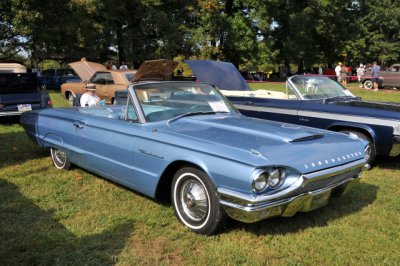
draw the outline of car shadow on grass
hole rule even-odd
[[[0,136],[2,145],[0,145],[0,168],[13,165],[21,164],[25,162],[30,160],[44,157],[49,156],[49,152],[33,143],[27,136],[24,131],[20,131],[16,132],[0,133]]]
[[[400,169],[399,165],[400,161],[400,155],[396,155],[398,156],[381,156],[377,157],[375,164],[377,166],[383,169],[398,170]]]
[[[352,188],[346,195],[338,198],[332,198],[327,206],[321,208],[310,212],[304,213],[299,212],[294,217],[279,217],[263,220],[257,223],[249,224],[240,223],[232,220],[230,222],[225,230],[226,232],[242,228],[249,232],[259,235],[284,235],[286,234],[300,232],[308,228],[327,226],[331,220],[335,220],[360,211],[365,207],[374,202],[377,195],[378,187],[373,185],[363,183],[359,183]]]
[[[98,265],[110,265],[115,264],[120,253],[123,249],[130,234],[133,229],[132,222],[126,222],[118,225],[102,233],[79,237],[75,235],[63,225],[53,218],[53,213],[48,211],[44,211],[27,198],[20,193],[17,186],[7,181],[0,179],[0,256],[2,265],[53,265],[57,264],[64,265],[85,265],[89,264]]]

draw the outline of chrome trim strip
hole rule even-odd
[[[234,202],[239,204],[243,206],[248,206],[248,207],[265,202],[273,200],[278,200],[288,194],[294,191],[300,187],[309,179],[318,178],[317,180],[340,174],[349,171],[353,170],[357,168],[362,168],[365,164],[365,160],[361,159],[347,164],[312,173],[301,175],[297,181],[289,187],[274,194],[262,195],[249,195],[244,193],[233,191],[228,189],[222,188],[217,189],[219,196],[221,204],[224,204],[228,202]]]
[[[6,111],[4,112],[0,112],[0,116],[10,116],[19,115],[23,113],[22,111]]]
[[[298,111],[293,109],[276,108],[268,107],[262,107],[249,105],[235,104],[234,105],[237,109],[241,109],[251,111],[256,111],[260,112],[263,111],[267,111],[273,113],[283,114],[290,115],[297,115]]]
[[[358,123],[375,125],[384,126],[390,126],[394,128],[400,128],[400,121],[390,119],[378,118],[374,118],[363,116],[347,115],[339,114],[324,112],[306,111],[290,109],[269,107],[251,106],[248,105],[234,104],[236,108],[245,110],[263,112],[277,113],[278,114],[295,115],[309,117],[327,119],[344,121],[349,122],[354,122]]]

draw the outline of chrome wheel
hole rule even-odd
[[[363,85],[365,89],[372,89],[373,87],[373,82],[371,80],[368,80],[364,81]]]
[[[66,170],[70,168],[70,162],[68,157],[66,153],[63,151],[59,149],[53,148],[51,148],[51,156],[54,166],[59,169],[64,169]]]
[[[71,92],[68,97],[69,105],[70,107],[71,105],[71,107],[75,105],[75,98],[73,94]]]
[[[175,213],[180,222],[196,233],[210,235],[216,232],[222,226],[226,216],[219,202],[215,187],[208,176],[202,171],[196,168],[190,167],[182,167],[174,176],[171,189],[171,197]]]
[[[207,216],[209,209],[209,202],[207,193],[202,184],[194,180],[186,180],[182,185],[180,196],[181,204],[182,204],[184,213],[192,220],[198,222],[202,220]]]

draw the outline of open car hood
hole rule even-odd
[[[135,77],[133,81],[134,82],[136,82],[148,80],[160,80],[162,81],[167,80],[171,80],[172,74],[174,70],[178,64],[178,62],[171,60],[163,59],[159,59],[161,60],[151,60],[143,62],[136,73]]]
[[[193,73],[199,81],[212,84],[217,86],[221,90],[249,91],[251,90],[247,83],[236,67],[232,63],[216,61],[204,60],[184,60],[189,66]]]
[[[86,60],[86,58],[83,58],[79,61],[68,64],[77,74],[81,79],[82,81],[86,81],[90,79],[96,71],[107,71],[106,67],[104,65],[97,63],[91,62]]]

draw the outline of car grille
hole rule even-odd
[[[290,193],[290,197],[291,196],[302,194],[320,189],[327,187],[328,187],[344,180],[346,180],[354,177],[359,173],[360,173],[362,168],[357,168],[350,171],[337,175],[332,176],[314,181],[310,180],[302,187]]]

